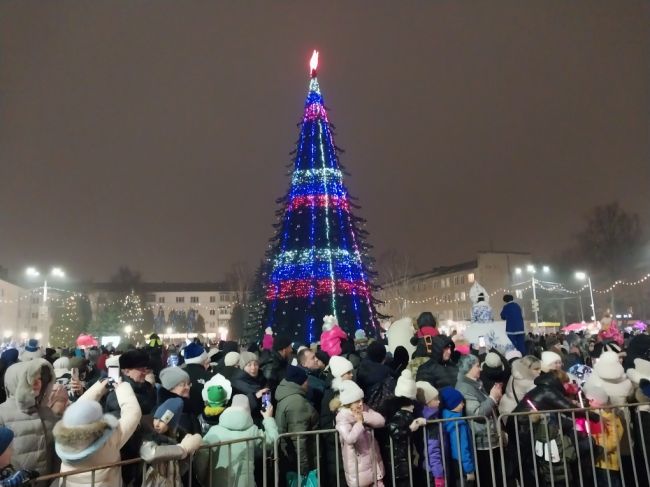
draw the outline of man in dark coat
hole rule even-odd
[[[371,389],[376,385],[382,383],[392,377],[393,370],[384,363],[386,356],[386,349],[384,345],[378,342],[372,342],[367,349],[367,358],[362,359],[357,370],[357,383],[364,392],[365,397],[369,398]]]
[[[454,387],[457,380],[458,367],[455,358],[455,345],[451,338],[445,335],[439,335],[432,338],[431,347],[431,358],[417,369],[416,381],[427,381],[434,387],[439,390],[446,386]]]
[[[146,381],[145,378],[149,372],[150,362],[149,356],[146,352],[139,350],[131,350],[119,356],[121,380],[130,384],[141,408],[143,420],[146,416],[153,414],[153,410],[156,405],[156,391],[153,385]],[[141,421],[139,426],[120,451],[122,460],[138,458],[143,439],[145,425],[146,421]],[[142,477],[142,464],[125,465],[122,469],[122,477],[124,485],[128,485],[131,481],[135,487],[141,485]],[[120,418],[121,410],[115,391],[113,390],[106,397],[104,408],[105,412]]]
[[[263,376],[266,380],[266,384],[271,390],[275,390],[279,383],[285,378],[287,366],[289,365],[289,360],[293,352],[292,348],[291,341],[287,336],[279,335],[274,338],[273,351],[266,357],[262,359],[263,361],[260,365]]]
[[[204,406],[202,395],[203,386],[212,376],[209,370],[210,364],[210,359],[204,348],[198,343],[193,342],[184,348],[184,354],[185,370],[190,378],[191,384],[188,408],[187,410],[188,414],[197,416],[202,413]]]
[[[521,352],[522,356],[526,356],[525,332],[523,314],[520,306],[514,302],[513,296],[509,294],[503,295],[504,306],[500,314],[501,319],[506,320],[506,334],[517,350]]]

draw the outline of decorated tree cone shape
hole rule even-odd
[[[311,77],[296,149],[289,192],[279,202],[284,206],[279,211],[280,219],[267,256],[270,269],[266,280],[266,296],[262,327],[271,326],[275,332],[304,343],[312,343],[319,335],[319,325],[323,316],[331,315],[336,317],[341,328],[352,337],[357,329],[364,329],[372,336],[376,336],[381,315],[377,313],[373,296],[371,261],[365,240],[366,232],[361,227],[365,222],[352,214],[349,194],[343,182],[343,172],[339,162],[339,150],[335,145],[332,131],[317,78],[317,52],[310,66]]]

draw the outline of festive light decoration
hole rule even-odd
[[[325,315],[335,315],[343,329],[350,333],[361,328],[373,333],[379,324],[370,281],[369,265],[370,260],[365,254],[367,247],[357,226],[360,222],[350,211],[348,191],[345,187],[331,128],[317,78],[318,52],[314,51],[310,64],[311,77],[305,104],[290,186],[285,202],[284,214],[268,254],[269,269],[266,284],[266,306],[260,329],[270,325],[276,331],[308,343],[317,339],[320,334],[322,319]]]

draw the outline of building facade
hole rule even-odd
[[[472,303],[469,297],[469,291],[474,282],[481,284],[491,296],[490,302],[497,317],[502,305],[503,290],[509,288],[517,280],[514,269],[530,264],[531,254],[520,252],[478,252],[476,259],[449,266],[437,267],[430,271],[408,276],[382,285],[382,289],[376,296],[385,303],[377,310],[396,319],[407,316],[415,319],[422,312],[430,310],[439,321],[444,320],[462,321],[470,319]]]
[[[32,288],[25,288],[6,280],[0,279],[0,341],[4,343],[22,344],[26,340],[30,338],[37,338],[42,344],[46,344],[49,338],[49,331],[52,321],[50,310],[51,301],[59,298],[58,293],[51,290],[44,294],[44,287]],[[44,298],[51,300],[46,305]]]

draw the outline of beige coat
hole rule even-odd
[[[116,396],[121,410],[121,417],[117,422],[117,426],[110,437],[101,448],[86,459],[70,464],[63,461],[61,467],[61,473],[102,465],[119,462],[121,460],[120,450],[136,429],[141,419],[141,412],[140,407],[129,383],[121,383],[115,387]],[[121,467],[114,467],[95,471],[94,484],[97,487],[121,487]],[[92,485],[92,471],[68,476],[66,486],[71,487],[86,487]],[[106,390],[103,382],[97,382],[78,400],[92,400],[99,401]]]

